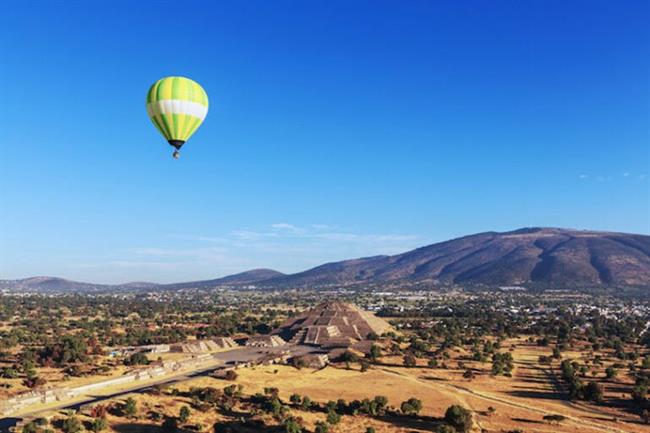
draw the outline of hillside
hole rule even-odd
[[[247,271],[216,279],[190,282],[176,283],[164,285],[160,287],[167,289],[196,288],[207,288],[226,285],[246,285],[255,283],[260,281],[267,280],[284,276],[286,274],[270,269],[254,269]]]
[[[255,269],[252,270],[216,279],[168,284],[158,284],[147,282],[135,282],[111,285],[80,282],[54,277],[33,277],[15,280],[0,280],[0,288],[16,290],[47,292],[80,292],[103,291],[145,291],[157,289],[174,290],[186,288],[208,288],[227,285],[245,285],[285,275],[279,272],[269,269]]]
[[[299,273],[273,279],[264,283],[287,286],[308,286],[330,284],[344,284],[363,281],[426,280],[444,283],[503,285],[531,283],[560,287],[625,285],[630,286],[650,286],[650,236],[618,233],[573,230],[550,228],[528,228],[504,233],[491,232],[481,233],[427,246],[394,256],[380,256],[330,263]]]
[[[650,236],[610,232],[583,231],[553,228],[527,228],[508,232],[485,232],[434,244],[393,256],[378,256],[328,263],[299,273],[286,275],[270,269],[256,269],[216,279],[168,284],[136,283],[109,285],[76,282],[52,277],[36,277],[19,280],[0,280],[0,288],[45,291],[86,291],[209,288],[221,286],[244,286],[254,284],[261,287],[315,287],[329,285],[345,285],[364,282],[425,281],[442,284],[495,285],[513,285],[530,283],[559,288],[606,286],[629,286],[650,287]]]
[[[61,278],[44,276],[40,276],[14,280],[0,280],[0,288],[29,291],[50,292],[75,291],[96,291],[109,289],[112,286],[108,285],[73,281]]]

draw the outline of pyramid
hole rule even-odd
[[[349,303],[330,301],[321,304],[310,310],[288,320],[273,332],[294,344],[302,344],[315,345],[323,347],[347,347],[368,339],[369,334],[374,333],[379,335],[391,329],[390,325],[382,319]]]

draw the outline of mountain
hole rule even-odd
[[[431,245],[393,256],[377,256],[325,264],[300,273],[273,278],[260,284],[298,287],[353,283],[357,282],[418,281],[428,281],[446,284],[512,285],[533,283],[546,286],[562,287],[617,286],[650,286],[650,236],[609,232],[584,231],[553,228],[526,228],[503,233],[493,232],[481,233]]]
[[[261,287],[295,288],[398,281],[411,282],[429,282],[435,284],[484,285],[490,286],[531,284],[557,288],[638,286],[650,288],[650,236],[645,235],[552,228],[525,228],[508,232],[488,232],[471,235],[423,247],[397,255],[368,257],[325,264],[296,274],[285,274],[269,269],[256,269],[212,280],[163,284],[137,282],[118,285],[106,285],[76,282],[52,277],[36,277],[19,280],[0,280],[0,289],[51,291],[85,291],[175,289],[255,285]]]
[[[55,277],[39,276],[16,280],[0,280],[0,288],[19,290],[49,292],[74,291],[94,291],[110,289],[113,286],[100,284],[80,282]]]
[[[247,285],[284,276],[285,274],[274,270],[261,268],[262,269],[255,269],[232,275],[216,279],[162,285],[161,287],[167,289],[198,288],[206,288],[229,285]]]
[[[159,284],[147,282],[134,282],[112,285],[80,282],[54,277],[34,277],[16,280],[0,280],[0,289],[46,292],[75,292],[120,291],[143,291],[157,289],[163,289],[172,290],[186,288],[207,288],[230,285],[243,285],[252,284],[262,280],[266,280],[285,275],[279,272],[269,269],[255,269],[248,271],[224,277],[218,279],[170,284]]]

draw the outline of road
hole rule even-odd
[[[315,347],[300,345],[285,345],[279,347],[267,348],[244,347],[213,354],[213,362],[208,365],[203,365],[174,374],[151,380],[132,383],[120,387],[119,391],[106,394],[96,392],[91,395],[82,395],[60,402],[49,405],[45,408],[39,407],[24,411],[19,411],[17,416],[0,418],[0,432],[6,432],[19,421],[24,418],[34,418],[49,412],[66,409],[77,409],[83,405],[96,403],[128,394],[147,390],[156,385],[173,384],[193,379],[193,378],[207,375],[217,370],[226,368],[237,364],[257,361],[269,355],[279,355],[286,350],[290,351],[292,356],[297,356],[319,351]]]

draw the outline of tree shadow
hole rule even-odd
[[[235,421],[229,421],[219,422],[215,425],[214,432],[218,433],[283,433],[286,431],[284,426],[267,426],[263,421],[257,420],[252,420],[247,422]]]
[[[0,418],[0,432],[4,433],[9,431],[10,428],[15,426],[20,420],[21,422],[21,418],[11,417],[7,417],[5,418]]]
[[[514,391],[509,391],[506,393],[512,396],[517,397],[532,399],[559,400],[567,400],[566,396],[562,394],[555,392],[540,391],[518,390]]]
[[[112,429],[119,433],[194,433],[192,430],[180,428],[173,429],[164,428],[160,426],[156,425],[149,424],[131,423],[123,423],[121,424],[111,425]]]
[[[430,431],[435,431],[438,426],[443,423],[443,419],[429,416],[414,416],[392,415],[387,414],[382,416],[377,416],[376,419],[389,423],[397,427]]]
[[[535,424],[543,424],[544,422],[539,420],[535,420],[524,418],[511,418],[512,421],[520,422],[524,423]]]
[[[433,376],[421,376],[420,378],[425,380],[434,381],[439,381],[444,382],[448,381],[447,379]]]

